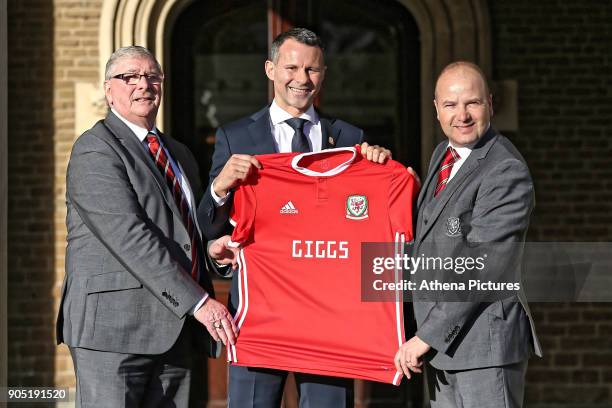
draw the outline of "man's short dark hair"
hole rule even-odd
[[[274,40],[270,48],[269,60],[275,63],[277,62],[280,48],[285,41],[290,38],[300,43],[310,46],[314,46],[319,48],[324,52],[324,47],[320,37],[312,31],[305,28],[293,28],[278,35]]]

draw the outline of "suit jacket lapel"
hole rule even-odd
[[[197,202],[194,195],[195,191],[192,180],[199,180],[191,171],[187,163],[184,167],[181,163],[186,163],[190,158],[186,157],[183,150],[178,148],[177,143],[171,138],[159,132],[159,136],[168,152],[176,164],[179,168],[189,187],[190,193],[190,199],[194,206],[191,212],[199,240],[202,241],[202,235],[199,224],[197,220]],[[200,276],[199,283],[210,295],[214,297],[214,288],[210,279],[207,273],[206,261],[204,253],[200,249],[198,258],[200,265]],[[173,210],[183,226],[184,224],[182,217],[176,205]],[[211,339],[211,345],[215,344]],[[215,351],[212,355],[217,355]],[[185,231],[188,231],[185,225]],[[172,198],[173,203],[175,203],[174,199]]]
[[[323,150],[336,147],[336,143],[340,134],[340,128],[334,128],[330,120],[326,118],[319,116],[319,118],[321,125],[321,138],[322,136],[321,145]]]
[[[426,235],[433,226],[443,210],[458,189],[469,175],[473,173],[480,165],[480,161],[486,157],[486,155],[496,139],[496,132],[490,128],[476,145],[469,156],[455,175],[441,193],[435,198],[436,202],[435,206],[430,216],[427,224],[420,233],[419,240]],[[433,171],[432,173],[437,173],[437,171]]]
[[[434,182],[435,183],[437,179],[437,174],[446,149],[441,147],[447,144],[441,144],[436,150],[432,156],[432,159],[430,163],[427,176],[423,184],[418,197],[417,202],[417,208],[421,209],[423,205],[428,204],[423,202],[426,196],[426,193],[429,187],[430,183]]]
[[[192,192],[195,191],[192,185],[191,180],[195,179],[193,174],[188,173],[188,170],[183,167],[181,163],[186,162],[187,158],[183,155],[181,150],[176,147],[176,142],[169,137],[160,132],[159,131],[159,136],[161,139],[164,146],[168,151],[170,155],[179,168],[182,174],[187,181]]]
[[[172,194],[166,182],[161,173],[150,156],[146,151],[144,147],[130,129],[118,118],[110,111],[105,121],[106,126],[132,155],[135,159],[140,161],[149,171],[157,184],[160,191],[164,199],[173,212],[181,219],[180,213]]]
[[[435,206],[430,216],[427,224],[423,229],[420,236],[425,236],[433,226],[443,210],[449,202],[451,198],[462,183],[479,165],[479,161],[470,155],[464,164],[463,164],[458,172],[451,181],[435,199]]]
[[[260,154],[268,153],[272,151],[279,153],[278,152],[271,129],[270,124],[269,106],[250,116],[253,121],[248,127],[248,132],[257,151],[261,152]]]
[[[179,168],[189,187],[190,191],[190,199],[193,204],[197,205],[194,195],[194,187],[191,181],[196,179],[190,174],[185,170],[187,169],[180,164],[186,162],[187,158],[185,158],[181,151],[182,150],[177,149],[174,141],[170,138],[159,132],[159,136],[162,140],[162,142],[172,158],[176,164]]]
[[[272,151],[279,153],[271,130],[270,124],[269,105],[263,109],[257,112],[251,116],[252,122],[248,127],[249,134],[256,149],[261,154],[268,153]],[[339,128],[334,127],[330,119],[319,116],[321,127],[321,146],[323,150],[336,147],[336,143],[341,132]]]

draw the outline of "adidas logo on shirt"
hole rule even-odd
[[[290,201],[289,200],[280,210],[280,214],[298,214],[298,210],[295,208],[294,204]]]

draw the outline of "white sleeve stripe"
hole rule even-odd
[[[396,285],[398,288],[395,293],[396,297],[395,305],[396,317],[396,325],[398,341],[398,347],[403,344],[403,321],[401,311],[403,300],[401,285]],[[404,256],[403,255],[405,240],[405,234],[395,233],[395,254],[400,254],[400,256]],[[395,270],[395,282],[397,283],[401,282],[402,275],[400,276],[401,271],[396,265]]]
[[[248,270],[247,271],[246,261],[244,257],[244,250],[241,250],[239,254],[241,261],[242,266],[241,268],[243,272],[244,286],[244,309],[241,316],[240,320],[237,325],[238,329],[242,326],[248,310],[249,303],[248,280],[247,276]]]
[[[244,256],[244,250],[242,249],[239,253],[238,258],[239,272],[238,276],[239,292],[239,304],[238,309],[234,317],[234,321],[236,324],[239,331],[243,324],[248,310],[249,302],[248,289],[247,268]],[[236,345],[231,346],[232,352],[232,362],[238,362],[237,358]]]
[[[233,319],[235,323],[240,319],[242,314],[247,311],[245,308],[243,312],[245,296],[243,294],[243,287],[247,288],[246,287],[246,265],[244,261],[243,254],[243,250],[241,249],[238,255],[238,265],[239,269],[237,274],[238,284],[238,296],[239,302],[237,310]],[[228,353],[230,357],[229,361],[237,362],[236,349],[236,345],[231,345],[228,349]],[[241,323],[237,324],[238,330]]]

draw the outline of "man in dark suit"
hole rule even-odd
[[[273,103],[252,115],[221,127],[217,132],[209,185],[199,206],[198,213],[204,234],[209,239],[221,237],[229,231],[228,216],[232,203],[232,191],[259,163],[253,155],[280,152],[296,152],[319,151],[326,148],[352,146],[363,142],[363,130],[340,120],[321,117],[312,105],[321,88],[325,75],[324,55],[320,39],[311,30],[296,28],[279,35],[272,44],[269,57],[265,64],[266,75],[273,82],[275,94]],[[257,407],[278,407],[281,401],[283,388],[287,375],[285,371],[230,366],[229,393],[229,406],[238,408]],[[301,407],[332,408],[353,406],[353,380],[295,373]],[[367,159],[382,163],[391,155],[388,150],[363,143],[362,152]],[[229,308],[232,313],[237,309],[237,279],[233,279]],[[210,247],[215,254],[222,253],[222,239]]]
[[[154,125],[161,97],[163,73],[159,64],[148,50],[136,45],[115,50],[106,66],[104,89],[110,110],[106,118],[78,138],[74,145],[67,171],[67,234],[66,270],[57,325],[58,341],[69,345],[77,380],[77,407],[204,406],[200,398],[204,351],[216,356],[214,340],[233,343],[236,329],[225,306],[215,300],[195,212],[202,190],[196,162],[186,147],[161,133]]]
[[[433,153],[428,172],[417,202],[418,216],[413,253],[444,258],[448,256],[471,256],[480,243],[495,243],[488,247],[495,254],[487,259],[487,272],[492,279],[510,268],[520,268],[522,250],[534,201],[533,183],[525,161],[509,140],[491,128],[492,100],[484,74],[476,65],[466,62],[455,62],[446,67],[437,79],[434,102],[441,127],[448,139],[437,146]],[[522,407],[527,360],[533,353],[542,356],[524,293],[520,290],[509,297],[489,302],[414,301],[414,308],[417,324],[417,333],[400,348],[395,358],[397,368],[410,378],[410,372],[420,372],[425,359],[431,407]]]

